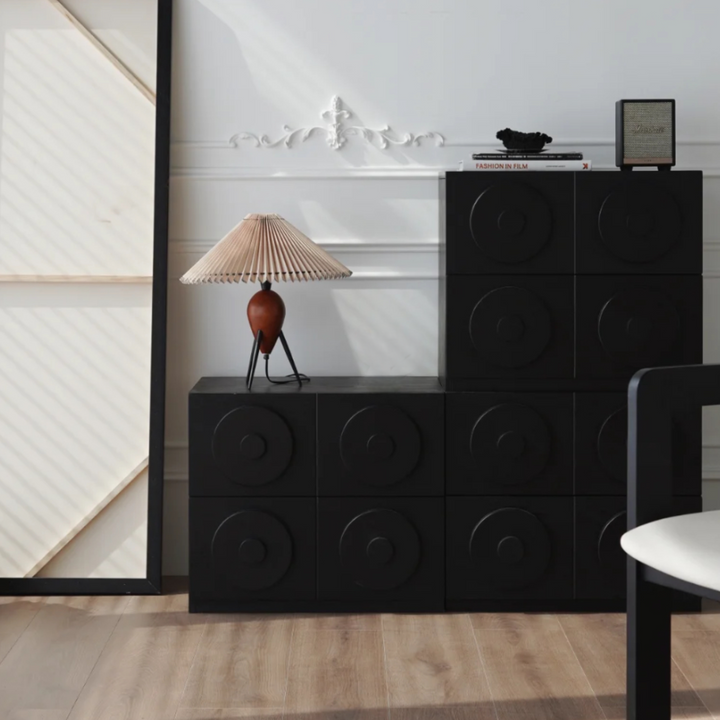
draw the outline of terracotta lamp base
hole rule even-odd
[[[271,290],[271,283],[266,281],[261,284],[261,290],[252,296],[248,304],[247,315],[254,338],[246,382],[249,391],[252,387],[258,359],[260,353],[264,355],[266,377],[272,384],[286,384],[290,382],[297,382],[301,387],[303,382],[309,382],[309,378],[298,371],[282,330],[286,312],[285,305],[281,297],[275,292]],[[269,357],[279,338],[293,371],[291,375],[279,380],[273,379],[269,376],[268,367]]]

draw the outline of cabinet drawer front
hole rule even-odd
[[[702,361],[702,278],[689,276],[609,276],[605,277],[577,277],[577,378],[630,378],[638,369],[654,366],[698,363]]]
[[[588,497],[575,499],[576,546],[575,551],[575,595],[578,599],[615,598],[625,597],[627,558],[620,545],[620,538],[627,528],[626,497]],[[698,497],[676,497],[673,501],[674,514],[701,512],[702,500]]]
[[[395,600],[406,599],[416,600],[425,599],[429,609],[442,607],[444,574],[444,504],[441,498],[392,499],[388,498],[319,499],[318,556],[318,585],[320,600],[369,601],[381,599]]]
[[[572,498],[507,497],[499,498],[466,497],[447,499],[447,597],[451,599],[467,599],[471,598],[500,599],[526,598],[531,599],[570,599],[573,592],[572,566],[573,522]]]
[[[443,473],[444,441],[444,398],[440,394],[420,395],[328,395],[319,397],[318,406],[319,443],[318,447],[319,493],[326,496],[359,495],[442,495],[444,490]]]
[[[446,368],[448,378],[466,380],[496,378],[535,378],[564,379],[573,377],[574,321],[574,282],[572,277],[552,276],[540,278],[514,276],[510,277],[451,277],[447,279],[446,320]]]
[[[702,270],[702,172],[674,172],[653,174],[617,173],[577,174],[577,273],[639,273],[700,274]]]
[[[309,496],[315,494],[315,396],[254,397],[247,395],[239,398],[191,398],[190,411],[190,492],[192,496],[240,496],[244,495],[265,496]]]
[[[450,393],[447,397],[447,436],[448,450],[446,458],[448,495],[573,494],[573,393],[552,394],[534,393]]]
[[[577,393],[576,398],[576,447],[575,492],[579,495],[624,495],[627,491],[627,395],[623,393]],[[673,492],[677,495],[699,495],[701,491],[701,412],[699,408],[673,415]]]
[[[446,223],[447,251],[447,274],[573,273],[574,197],[573,175],[560,173],[535,173],[509,177],[507,173],[448,174]]]
[[[286,499],[190,498],[190,574],[191,582],[190,593],[193,598],[207,600],[315,599],[315,501],[309,498]]]

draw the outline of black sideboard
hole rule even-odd
[[[258,381],[249,394],[240,378],[203,378],[190,393],[190,602],[192,611],[253,611],[613,610],[624,607],[625,560],[618,541],[625,528],[626,390],[629,378],[639,367],[702,362],[702,173],[675,171],[671,173],[448,173],[440,182],[440,384],[436,378],[316,378],[302,389]],[[693,411],[675,417],[675,508],[679,514],[701,509],[701,413]]]

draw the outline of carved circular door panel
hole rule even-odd
[[[657,363],[674,344],[680,331],[680,320],[676,309],[672,302],[660,291],[645,288],[618,292],[606,302],[599,315],[598,324],[599,339],[604,350],[611,359],[623,365],[631,367],[646,367]]]
[[[274,516],[260,510],[246,510],[234,514],[224,520],[215,532],[212,543],[212,555],[216,574],[223,574],[232,585],[243,590],[252,591],[267,589],[278,583],[287,572],[293,558],[293,545],[291,537],[285,526]]]
[[[538,296],[523,288],[509,286],[495,289],[487,293],[476,305],[471,315],[469,331],[474,346],[480,356],[489,363],[496,366],[508,368],[518,368],[529,364],[541,355],[549,343],[552,335],[552,320],[549,312]]]
[[[526,406],[515,404],[502,404],[485,411],[474,425],[471,435],[470,448],[479,474],[482,479],[505,485],[514,485],[526,483],[536,477],[546,466],[551,450],[551,437],[546,423],[536,411]]]
[[[293,438],[290,429],[280,416],[268,409],[260,407],[248,406],[233,410],[223,417],[215,429],[212,442],[212,451],[215,462],[232,482],[248,486],[261,486],[272,482],[281,476],[291,461],[293,450]]]
[[[421,436],[414,422],[400,409],[387,405],[366,407],[354,414],[346,423],[340,438],[340,452],[344,465],[360,482],[375,486],[387,486],[401,481],[411,473],[417,464],[421,451]]]
[[[603,243],[612,254],[626,261],[636,263],[650,262],[659,258],[669,251],[673,245],[680,240],[682,229],[682,217],[679,207],[671,195],[659,187],[646,186],[642,187],[624,187],[613,192],[604,199],[598,218],[598,229]]]
[[[505,183],[487,188],[476,200],[470,213],[470,228],[472,236],[477,246],[484,255],[497,261],[510,264],[523,262],[536,255],[550,240],[552,229],[552,211],[540,193],[521,183]]]
[[[620,543],[620,539],[627,529],[627,516],[625,511],[618,513],[614,516],[605,524],[598,540],[598,559],[601,567],[606,570],[615,574],[622,573],[626,565],[626,557]]]
[[[627,430],[628,420],[626,408],[620,408],[606,418],[598,434],[597,443],[597,449],[598,457],[602,466],[611,478],[625,487],[627,475]]]
[[[421,549],[420,539],[415,529],[409,521],[396,511],[382,508],[365,511],[355,517],[345,528],[340,539],[339,550],[342,563],[356,584],[365,588],[381,590],[387,590],[399,587],[413,575],[420,561]]]
[[[514,508],[502,508],[489,513],[475,526],[470,539],[470,555],[482,578],[494,586],[512,589],[518,589],[529,585],[541,578],[548,568],[552,553],[551,541],[547,529],[537,517],[524,509]]]

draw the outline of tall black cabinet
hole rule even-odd
[[[625,560],[618,541],[625,528],[627,383],[636,370],[650,366],[702,362],[702,176],[701,172],[643,173],[450,173],[440,181],[440,378],[446,390],[447,596],[448,608],[483,608],[488,600],[502,600],[520,607],[547,599],[573,598],[580,608],[586,602],[623,598]],[[700,412],[677,416],[676,507],[678,514],[701,509]]]
[[[627,383],[636,370],[649,366],[702,362],[702,174],[676,171],[670,173],[449,173],[440,180],[440,383],[434,378],[316,378],[302,388],[257,382],[248,393],[241,378],[203,378],[190,393],[190,604],[193,611],[381,611],[621,609],[626,565],[618,541],[625,528]],[[693,411],[675,417],[675,507],[678,513],[698,511],[701,505],[700,413]]]

